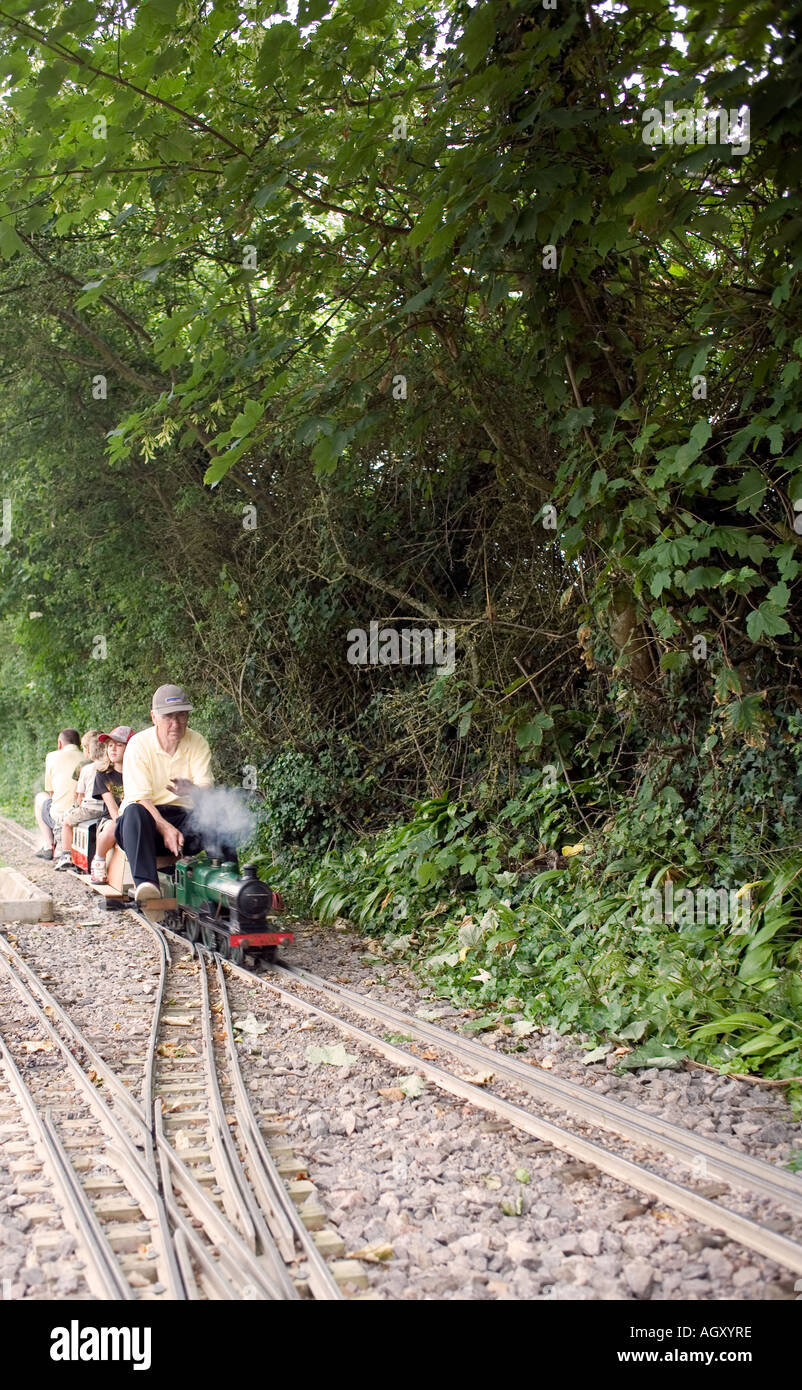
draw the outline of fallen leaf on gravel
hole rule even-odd
[[[529,1020],[522,1019],[515,1021],[512,1025],[512,1033],[517,1037],[521,1038],[529,1035],[537,1031],[537,1025]]]
[[[613,1051],[613,1056],[623,1056],[631,1053],[633,1049],[625,1046],[617,1048]]]
[[[181,1150],[186,1150],[192,1148],[195,1143],[198,1136],[184,1129],[180,1129],[175,1133],[174,1140],[176,1149]]]
[[[317,1025],[317,1020],[311,1019],[307,1019],[300,1024],[298,1031],[304,1031],[314,1029]]]
[[[96,1085],[101,1085],[103,1081],[102,1076],[93,1068],[89,1068],[87,1074],[91,1082]]]
[[[377,1263],[395,1258],[394,1248],[388,1243],[380,1242],[346,1254],[345,1258],[361,1260],[372,1263]]]
[[[253,1014],[249,1012],[244,1019],[233,1021],[233,1028],[251,1036],[257,1036],[268,1031],[268,1025],[259,1023]]]
[[[426,1088],[426,1084],[422,1077],[414,1072],[399,1079],[399,1087],[404,1094],[409,1098],[417,1098],[425,1092]]]
[[[514,1176],[516,1180],[523,1184],[529,1183],[531,1180],[530,1174],[526,1168],[521,1167],[515,1170]]]
[[[581,1060],[582,1066],[587,1066],[604,1060],[608,1054],[608,1050],[606,1046],[601,1046],[587,1053]]]
[[[439,1007],[426,1007],[420,1008],[415,1011],[415,1016],[425,1021],[434,1021],[450,1013],[451,1009],[447,1006]]]
[[[709,1182],[695,1185],[695,1190],[702,1196],[708,1199],[712,1199],[726,1194],[729,1190],[728,1185],[717,1182]]]
[[[51,1005],[45,1005],[43,1009],[44,1014],[51,1019],[56,1018],[55,1011]]]
[[[554,1065],[554,1057],[550,1055],[543,1058],[540,1063],[541,1068],[546,1069],[552,1069]]]
[[[556,1176],[569,1183],[596,1178],[598,1174],[597,1170],[586,1164],[577,1161],[567,1163],[556,1170]]]
[[[405,1093],[398,1087],[386,1087],[384,1088],[379,1088],[378,1093],[389,1100],[398,1101],[403,1101],[405,1098]]]
[[[482,1180],[487,1188],[491,1190],[499,1190],[502,1185],[501,1178],[494,1174],[489,1174],[484,1176]]]
[[[177,1043],[162,1043],[157,1046],[156,1050],[156,1054],[163,1057],[184,1057],[188,1055],[199,1055],[197,1051],[192,1044],[188,1043],[181,1044]]]
[[[521,1216],[523,1207],[522,1198],[519,1192],[514,1198],[506,1198],[501,1201],[500,1206],[503,1213],[508,1216]]]
[[[317,1047],[311,1046],[306,1049],[305,1056],[307,1061],[313,1065],[324,1064],[338,1066],[346,1066],[358,1060],[356,1054],[349,1054],[341,1042],[333,1046]]]
[[[473,1085],[482,1086],[488,1085],[494,1078],[494,1072],[489,1070],[481,1070],[476,1073],[462,1078],[465,1081]]]
[[[38,1040],[23,1041],[23,1047],[28,1053],[43,1052],[51,1052],[55,1049],[53,1042]]]

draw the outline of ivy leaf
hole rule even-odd
[[[553,717],[540,711],[532,720],[520,726],[516,732],[516,745],[521,749],[528,747],[539,747],[542,743],[544,731],[553,728],[554,722]]]
[[[788,623],[781,615],[778,606],[768,600],[764,600],[757,609],[753,610],[747,617],[746,626],[748,635],[752,641],[757,642],[764,637],[770,637],[788,634],[790,630]]]

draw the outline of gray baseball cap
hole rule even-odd
[[[158,688],[153,696],[152,711],[157,715],[166,715],[179,712],[190,711],[195,707],[189,702],[185,691],[177,685],[167,684]]]

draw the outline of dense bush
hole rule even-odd
[[[216,776],[237,785],[255,767],[262,818],[253,850],[292,886],[295,904],[351,913],[438,958],[443,983],[488,998],[516,988],[543,1017],[589,1030],[640,1028],[639,1046],[703,1047],[723,1062],[787,1071],[796,1055],[758,1040],[794,1011],[795,916],[754,949],[770,952],[771,973],[755,977],[736,937],[642,934],[638,894],[661,873],[679,882],[760,882],[759,931],[795,907],[795,879],[769,904],[799,843],[802,445],[802,210],[798,190],[802,64],[798,5],[782,2],[531,6],[523,0],[305,2],[297,19],[277,18],[272,5],[163,0],[115,9],[82,4],[0,15],[0,250],[2,281],[0,439],[3,804],[23,812],[59,727],[148,723],[149,694],[164,680],[185,683],[214,748]],[[454,630],[455,671],[348,662],[348,633],[374,623]],[[646,110],[750,110],[751,141],[647,137]],[[713,1042],[696,1027],[741,1010],[773,1021]],[[615,899],[607,916],[581,918],[598,899]]]

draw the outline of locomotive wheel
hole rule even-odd
[[[278,958],[278,947],[274,945],[263,948],[262,955],[262,959],[266,962],[272,964],[276,962]]]
[[[212,951],[217,950],[217,943],[214,929],[210,926],[203,924],[200,929],[201,940],[206,948]]]
[[[232,947],[228,937],[223,935],[217,947],[220,955],[226,960],[236,965],[242,965],[245,957],[245,948],[241,946],[236,947]]]
[[[183,928],[190,942],[198,942],[200,935],[200,925],[196,916],[185,913],[182,914],[183,924]]]

